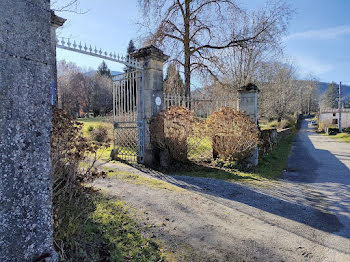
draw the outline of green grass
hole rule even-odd
[[[330,136],[340,140],[344,142],[346,142],[350,143],[350,134],[348,133],[339,133],[333,136]]]
[[[255,167],[248,171],[241,171],[237,169],[225,169],[210,167],[202,167],[200,166],[193,168],[193,170],[177,173],[176,174],[182,175],[220,179],[233,182],[238,181],[243,182],[260,181],[270,179],[276,179],[280,177],[287,166],[287,162],[294,138],[295,132],[285,137],[278,146],[269,153],[261,158],[257,167]]]
[[[278,121],[271,121],[273,122],[268,122],[263,124],[259,124],[261,129],[263,130],[266,129],[273,129],[278,127],[279,125]]]
[[[119,171],[116,169],[107,168],[105,169],[108,175],[108,177],[114,177],[118,179],[122,179],[134,184],[144,185],[155,188],[160,189],[164,189],[172,191],[180,191],[184,192],[184,190],[167,182],[157,179],[129,172],[121,171]]]
[[[98,122],[99,123],[101,122],[110,123],[111,121],[109,117],[97,116],[98,117],[82,118],[78,118],[77,121],[85,123],[94,123]]]
[[[98,149],[96,154],[97,160],[105,161],[106,162],[110,160],[110,155],[113,148],[113,146],[112,145],[107,148]]]
[[[102,126],[106,128],[108,133],[108,137],[110,141],[110,146],[107,148],[99,149],[97,152],[97,159],[103,161],[109,161],[110,159],[110,155],[113,148],[113,125],[110,118],[106,117],[97,117],[93,118],[78,118],[78,120],[77,121],[83,124],[82,129],[83,135],[88,138],[90,133],[89,130],[97,128],[100,126]],[[136,156],[137,154],[136,150],[133,148],[120,148],[120,150]],[[122,158],[122,155],[119,156]]]
[[[78,118],[77,121],[81,123],[83,123],[83,128],[82,130],[84,135],[87,136],[89,135],[89,128],[97,128],[98,126],[102,126],[107,128],[108,134],[108,136],[111,140],[113,137],[113,125],[111,121],[108,117],[97,117],[93,118]]]
[[[177,171],[176,175],[181,175],[197,177],[203,177],[210,178],[219,179],[232,182],[241,181],[251,181],[262,180],[262,178],[253,173],[230,169],[224,169],[207,167],[203,167],[199,166],[190,171],[178,172]]]
[[[285,137],[276,148],[275,147],[272,151],[261,158],[258,165],[254,170],[254,173],[260,177],[265,178],[272,179],[276,179],[280,177],[285,169],[287,164],[288,157],[292,147],[293,142],[296,132],[294,131],[293,133]]]
[[[249,181],[269,179],[274,179],[278,178],[286,167],[288,156],[291,149],[292,143],[295,133],[293,133],[283,139],[279,145],[271,152],[260,159],[258,166],[247,172],[236,169],[225,169],[206,167],[198,167],[190,171],[180,172],[180,174],[194,176],[207,177],[221,179],[231,181]],[[190,137],[188,140],[190,149],[188,153],[189,159],[193,160],[203,158],[204,152],[208,152],[210,156],[212,153],[212,146],[209,138],[205,138],[200,140]],[[83,128],[84,134],[88,134],[88,127],[91,126],[95,127],[99,125],[106,125],[107,129],[112,131],[112,124],[108,122],[108,119],[103,117],[98,117],[96,118],[91,118],[79,119],[80,122],[84,123]],[[98,157],[100,160],[107,161],[110,159],[110,154],[112,147],[107,148],[109,149],[99,150],[98,153]],[[271,127],[276,125],[277,121],[275,121],[268,124],[267,128]],[[139,178],[133,181],[141,181]],[[120,177],[123,174],[119,174]],[[146,181],[142,181],[141,183]]]
[[[146,261],[164,261],[164,256],[158,243],[146,237],[142,236],[141,229],[138,225],[132,218],[124,203],[110,199],[98,193],[88,192],[81,197],[79,202],[75,205],[67,206],[58,213],[60,221],[59,225],[55,229],[55,243],[61,257],[61,261],[73,262],[82,261]]]
[[[187,139],[189,151],[187,155],[189,160],[196,161],[203,159],[210,159],[212,154],[212,145],[211,138],[207,136],[208,137],[199,137],[191,136]]]

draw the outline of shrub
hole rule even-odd
[[[162,111],[153,119],[151,123],[152,135],[151,139],[153,145],[157,148],[161,150],[168,150],[170,157],[175,160],[180,161],[187,161],[187,155],[188,151],[187,144],[187,137],[191,134],[193,126],[194,121],[194,117],[191,111],[184,107],[180,106],[174,106]]]
[[[339,128],[333,127],[329,127],[327,130],[327,134],[330,135],[335,135],[339,132]]]
[[[87,127],[88,134],[89,133],[91,133],[94,129],[94,127],[90,125]]]
[[[279,128],[282,129],[290,128],[294,125],[291,123],[291,120],[282,120],[279,124]]]
[[[81,130],[82,128],[82,124],[76,121],[69,115],[62,110],[55,108],[53,110],[53,121],[52,119],[53,126],[51,136],[51,155],[53,171],[54,185],[54,195],[60,195],[60,189],[63,189],[65,192],[70,193],[74,191],[81,181],[85,180],[85,178],[91,174],[85,173],[79,173],[79,162],[86,160],[88,154],[94,154],[98,148],[97,144],[90,143],[87,139],[83,137]]]
[[[208,117],[207,122],[209,131],[213,141],[213,149],[223,161],[235,161],[244,162],[244,160],[251,156],[253,149],[258,145],[258,132],[257,125],[251,121],[249,117],[242,113],[230,107],[222,107],[220,110],[215,112]]]
[[[101,143],[105,143],[109,142],[108,133],[108,131],[106,127],[102,126],[97,126],[97,128],[95,128],[90,132],[90,136],[92,140]]]
[[[82,133],[82,124],[77,122],[69,115],[62,110],[53,107],[53,117],[52,121],[53,125],[51,136],[51,154],[53,178],[53,207],[54,215],[55,245],[59,253],[61,257],[65,250],[63,250],[64,243],[64,239],[60,238],[59,232],[66,230],[63,221],[65,220],[67,208],[72,209],[80,205],[84,198],[84,191],[81,183],[93,180],[94,178],[105,174],[97,172],[94,166],[96,158],[96,150],[105,145],[98,145],[87,140]],[[86,169],[79,168],[80,164],[86,160]],[[66,245],[64,249],[70,249]]]
[[[270,122],[267,124],[269,128],[277,128],[279,125],[278,121],[273,121],[271,122]]]

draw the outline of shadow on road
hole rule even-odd
[[[233,208],[239,209],[235,202],[242,203],[250,207],[309,226],[315,229],[350,239],[350,229],[341,230],[350,226],[349,216],[340,215],[350,213],[350,170],[337,157],[327,150],[316,149],[309,136],[319,136],[309,129],[305,120],[301,129],[295,139],[292,151],[288,161],[288,168],[283,177],[284,183],[276,183],[282,187],[273,189],[275,194],[270,195],[266,189],[265,192],[243,185],[214,179],[183,176],[166,176],[159,172],[147,172],[148,174],[164,180],[177,186],[199,193],[203,196]],[[304,232],[303,228],[286,226],[270,216],[263,216],[258,211],[244,210],[240,207],[239,211],[263,220],[267,223],[278,226],[295,234],[317,242],[312,233]],[[349,249],[333,246],[333,248],[350,255]],[[334,192],[334,196],[327,195],[323,192]],[[323,160],[331,163],[330,168]],[[320,159],[313,159],[316,154]],[[329,210],[334,205],[338,208]],[[321,178],[319,172],[323,172]],[[340,221],[339,216],[345,225]]]
[[[304,121],[301,129],[295,139],[290,157],[288,161],[288,168],[283,177],[283,181],[272,182],[269,186],[274,187],[271,194],[268,189],[263,190],[244,185],[211,178],[181,176],[177,175],[171,176],[152,170],[136,167],[149,175],[166,181],[174,185],[193,191],[209,199],[261,220],[271,225],[276,226],[317,243],[350,255],[350,249],[336,244],[328,246],[314,237],[314,231],[305,231],[305,227],[301,227],[295,224],[291,225],[287,221],[282,222],[278,217],[282,217],[294,222],[298,222],[323,232],[343,237],[344,246],[348,246],[350,235],[350,217],[342,214],[350,214],[350,169],[329,151],[315,148],[309,137],[318,135],[308,128],[308,123]],[[242,203],[247,207],[240,205],[236,203]],[[332,163],[328,168],[327,163]],[[313,158],[316,154],[318,159]],[[335,193],[330,195],[329,191]],[[344,153],[345,157],[349,156]]]

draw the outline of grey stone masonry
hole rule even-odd
[[[51,92],[50,84],[53,78],[51,45],[50,38],[50,20],[51,16],[49,0],[0,0],[0,7],[0,258],[0,262],[17,261],[57,261],[57,256],[53,248],[52,199],[52,184],[50,155],[51,107]]]
[[[244,113],[250,117],[253,122],[257,124],[258,118],[258,96],[259,90],[257,86],[253,84],[250,83],[245,86],[241,87],[238,91],[239,97],[238,105],[238,109],[239,111]],[[259,155],[258,146],[255,146],[257,147],[253,150],[252,155],[248,160],[249,164],[253,166],[259,165],[258,164]]]
[[[145,128],[145,140],[144,163],[147,165],[153,165],[155,153],[151,145],[150,124],[152,117],[159,113],[163,108],[164,103],[163,90],[163,67],[164,63],[170,56],[165,55],[161,50],[153,46],[147,46],[149,47],[142,48],[133,54],[133,58],[139,59],[144,69],[143,73],[144,91],[144,96],[143,98],[145,110],[144,118]]]
[[[52,93],[52,104],[61,108],[62,108],[61,103],[58,102],[62,99],[60,99],[57,84],[57,75],[56,54],[56,32],[59,27],[63,26],[66,20],[66,19],[60,17],[56,15],[55,15],[54,11],[51,11],[51,31],[50,29],[51,37],[51,51],[52,55],[51,57],[53,66],[52,68],[53,72]]]
[[[238,90],[239,97],[238,108],[239,111],[244,113],[249,116],[252,120],[253,122],[257,123],[258,109],[258,96],[259,90],[256,85],[250,83],[250,84],[247,85],[242,87]]]

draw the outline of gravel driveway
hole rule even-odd
[[[94,184],[107,194],[122,200],[128,204],[140,221],[149,227],[147,233],[164,241],[169,248],[176,253],[176,260],[185,261],[350,261],[350,144],[339,142],[328,137],[315,134],[305,120],[295,142],[289,159],[288,170],[280,181],[262,182],[260,186],[252,186],[212,179],[181,176],[168,176],[148,170],[140,170],[121,164],[104,164],[105,167],[123,172],[162,180],[172,185],[172,187],[157,187],[133,182],[123,178],[98,179]]]

